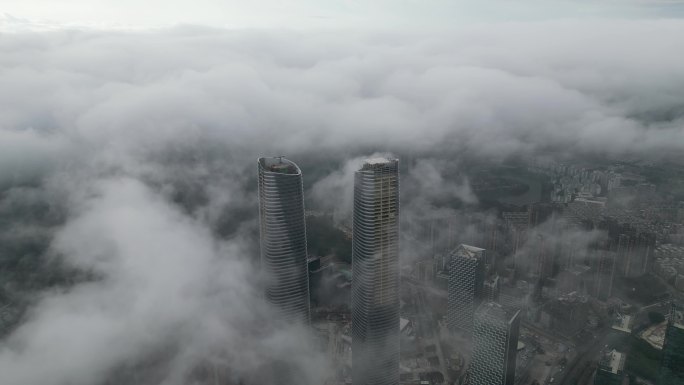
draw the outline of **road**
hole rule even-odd
[[[556,382],[560,385],[575,385],[581,379],[592,363],[596,360],[607,341],[609,333],[607,328],[604,328],[593,333],[595,340],[587,342],[584,345],[577,348],[577,355],[567,366],[564,372],[560,374],[560,376],[556,378]]]
[[[415,289],[417,300],[417,314],[424,316],[422,317],[416,317],[416,320],[420,319],[423,324],[419,326],[424,332],[424,340],[426,345],[434,344],[436,348],[436,354],[440,362],[440,370],[444,377],[445,383],[449,383],[450,381],[449,374],[447,370],[446,361],[441,346],[439,328],[437,327],[438,323],[432,311],[426,304],[426,287],[414,280],[402,277],[403,282],[410,285]]]
[[[408,276],[402,275],[400,280],[404,283],[407,283],[415,287],[420,288],[423,292],[428,293],[432,296],[443,298],[447,298],[447,294],[446,290],[443,290],[432,287],[419,280],[412,278]]]

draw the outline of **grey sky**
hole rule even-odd
[[[304,28],[343,27],[364,28],[429,27],[446,28],[469,23],[489,22],[600,18],[676,18],[684,16],[684,2],[677,0],[522,0],[515,1],[497,0],[482,1],[468,0],[300,0],[284,2],[275,0],[244,1],[238,0],[149,0],[145,1],[125,0],[62,0],[58,2],[46,0],[6,0],[0,8],[0,13],[5,12],[13,17],[31,20],[43,20],[68,24],[109,26],[124,25],[142,27],[188,23],[236,28],[267,27]]]

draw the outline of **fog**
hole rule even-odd
[[[23,230],[7,233],[2,240],[9,244],[30,232],[44,234],[48,246],[40,259],[81,273],[81,278],[32,293],[31,306],[20,324],[0,343],[0,371],[5,385],[106,383],[108,379],[123,376],[122,383],[188,384],[198,367],[219,361],[235,378],[253,378],[272,362],[285,362],[301,369],[301,383],[318,384],[327,373],[328,365],[317,344],[304,329],[270,322],[277,317],[259,296],[258,283],[262,279],[251,263],[257,257],[255,176],[257,155],[285,155],[296,162],[321,163],[323,176],[307,181],[307,206],[331,210],[342,219],[350,215],[353,172],[363,157],[375,153],[412,154],[415,161],[403,176],[402,210],[429,218],[432,215],[453,215],[454,209],[433,204],[444,199],[458,199],[464,207],[476,207],[478,202],[466,177],[451,178],[444,175],[443,167],[463,168],[463,159],[495,162],[541,154],[562,160],[586,156],[633,156],[648,160],[680,160],[684,150],[684,68],[679,49],[684,46],[684,21],[556,21],[463,27],[447,32],[361,32],[348,30],[294,32],[290,30],[227,30],[188,26],[141,31],[61,29],[0,34],[0,180],[2,205],[11,214],[29,198],[48,206],[48,214],[20,227],[25,218],[17,213],[17,225]],[[138,376],[126,377],[126,371],[144,368]],[[12,221],[4,218],[5,228],[16,230]]]

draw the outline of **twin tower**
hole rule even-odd
[[[395,385],[399,383],[399,181],[398,159],[370,158],[355,172],[354,189],[352,273],[352,380],[354,385]],[[258,159],[261,267],[269,278],[265,293],[266,299],[281,311],[281,318],[287,321],[308,323],[310,316],[305,222],[302,173],[296,164],[282,157]]]

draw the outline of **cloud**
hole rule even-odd
[[[431,201],[459,201],[466,204],[476,204],[478,200],[471,188],[468,180],[465,176],[455,177],[456,181],[446,178],[443,174],[445,170],[458,170],[458,165],[453,163],[448,160],[428,159],[424,158],[419,160],[411,167],[407,176],[404,182],[406,185],[404,192],[413,195],[413,199],[409,198],[412,203],[420,199],[429,205]],[[421,207],[420,211],[424,213],[427,207]]]
[[[0,367],[3,373],[3,384],[37,384],[48,380],[55,384],[95,384],[130,363],[143,362],[160,354],[164,364],[159,375],[159,384],[185,384],[192,370],[214,355],[229,363],[234,375],[244,377],[254,376],[262,363],[288,359],[302,368],[310,364],[325,369],[325,359],[315,357],[316,349],[301,342],[308,339],[303,330],[293,327],[276,329],[268,323],[277,316],[263,303],[252,282],[258,275],[244,263],[239,243],[219,243],[205,225],[185,215],[137,180],[126,177],[99,181],[90,186],[89,198],[76,207],[66,225],[55,234],[52,251],[63,256],[67,264],[92,273],[98,279],[80,284],[59,293],[46,293],[31,312],[28,319],[0,347]],[[304,381],[321,381],[314,370],[306,370],[310,377]]]
[[[675,158],[684,150],[683,118],[684,70],[680,64],[684,22],[673,20],[650,21],[556,22],[465,27],[448,33],[240,31],[187,27],[149,31],[69,30],[0,34],[0,184],[16,187],[0,198],[9,208],[21,195],[23,186],[30,185],[61,214],[43,230],[52,238],[46,258],[55,258],[91,278],[37,293],[23,323],[0,344],[0,369],[7,384],[93,384],[126,368],[149,373],[142,383],[180,384],[206,362],[226,362],[233,374],[249,378],[270,362],[282,360],[306,370],[301,374],[316,384],[327,368],[303,331],[270,324],[274,311],[260,301],[255,283],[260,280],[247,261],[255,256],[255,161],[259,155],[280,154],[315,165],[303,171],[315,202],[332,201],[343,215],[351,208],[351,178],[363,155],[378,151],[411,155],[418,160],[408,175],[415,201],[402,201],[402,210],[413,207],[445,212],[434,200],[455,198],[471,206],[476,203],[467,181],[442,173],[445,159],[475,158],[494,161],[543,153],[550,156],[627,155],[650,159]],[[316,169],[317,162],[325,162],[332,175]],[[319,179],[307,179],[317,171]]]
[[[142,33],[66,32],[4,35],[0,41],[2,53],[2,129],[51,130],[91,146],[106,146],[105,150],[143,153],[202,140],[217,143],[233,150],[258,148],[264,152],[293,153],[364,146],[366,152],[411,150],[418,152],[455,150],[492,158],[543,151],[662,156],[679,153],[682,141],[682,86],[684,73],[678,63],[683,23],[678,21],[595,22],[563,22],[499,26],[495,31],[472,26],[452,35],[408,34],[365,34],[236,32],[191,28]],[[592,35],[589,40],[580,30]]]
[[[43,134],[29,128],[28,130],[0,130],[0,186],[5,187],[29,182],[51,171],[54,163],[65,157],[68,144],[61,137]]]
[[[360,169],[364,161],[370,156],[362,156],[347,160],[339,169],[333,171],[317,181],[311,188],[311,199],[315,208],[333,213],[335,221],[351,221],[351,216],[353,209],[354,181],[356,172]],[[381,154],[376,154],[369,157],[381,156]]]

